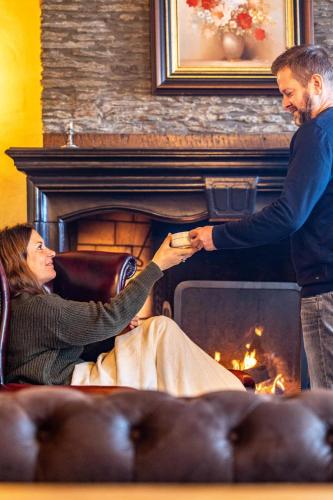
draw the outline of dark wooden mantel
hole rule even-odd
[[[6,152],[14,161],[17,169],[27,175],[28,205],[28,221],[34,224],[49,246],[58,251],[64,251],[72,247],[69,235],[69,223],[86,216],[118,210],[129,210],[144,213],[154,219],[169,222],[193,222],[211,219],[207,203],[207,179],[217,179],[237,182],[243,179],[257,179],[256,200],[255,210],[259,210],[278,196],[282,187],[287,168],[289,151],[285,148],[273,149],[246,149],[169,148],[10,148]]]

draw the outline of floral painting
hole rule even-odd
[[[272,95],[278,94],[276,79],[271,72],[271,64],[276,57],[290,47],[304,43],[313,43],[313,0],[151,0],[152,72],[153,92],[160,94],[226,94],[241,95],[245,94]]]
[[[236,62],[241,67],[253,66],[258,67],[269,67],[274,58],[285,49],[287,36],[286,29],[286,17],[287,13],[285,0],[181,0],[178,2],[179,30],[179,48],[180,64],[187,67],[192,66],[228,67]]]

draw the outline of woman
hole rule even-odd
[[[94,302],[79,302],[66,300],[55,294],[46,292],[45,284],[55,278],[56,274],[53,264],[55,252],[47,248],[41,236],[29,224],[21,224],[0,231],[0,256],[8,278],[12,297],[11,304],[11,330],[8,347],[6,382],[25,382],[37,384],[108,385],[124,385],[144,389],[164,390],[175,395],[184,396],[194,395],[213,390],[230,389],[244,390],[240,381],[192,342],[172,320],[162,316],[148,319],[139,325],[135,315],[143,305],[153,285],[163,275],[163,271],[179,263],[194,254],[195,250],[170,247],[170,234],[165,240],[145,269],[116,297],[108,303]],[[102,340],[116,335],[114,350],[101,354],[95,363],[82,361],[81,356],[85,345]],[[119,335],[129,323],[133,327],[129,332]]]

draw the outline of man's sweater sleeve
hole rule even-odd
[[[213,227],[213,241],[217,249],[230,249],[252,247],[277,242],[289,236],[300,228],[305,222],[326,188],[331,177],[332,161],[332,149],[329,143],[326,132],[312,121],[302,126],[294,136],[291,146],[291,154],[288,171],[283,190],[279,199],[259,212],[241,220],[220,225]]]
[[[66,300],[54,295],[49,298],[44,296],[44,300],[54,300],[52,307],[57,310],[56,316],[57,318],[56,334],[59,340],[74,346],[82,346],[114,336],[121,332],[129,323],[143,305],[154,283],[164,275],[156,263],[150,262],[145,269],[124,288],[115,298],[111,299],[109,303],[95,302],[81,302]]]

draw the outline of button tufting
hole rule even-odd
[[[331,446],[333,446],[333,431],[331,430],[330,430],[327,435],[327,443]]]
[[[130,433],[130,436],[133,441],[136,441],[140,439],[141,433],[139,429],[139,428],[135,427],[137,428],[133,428]]]
[[[229,433],[229,441],[233,443],[235,443],[239,441],[239,433],[236,431],[234,430]]]

